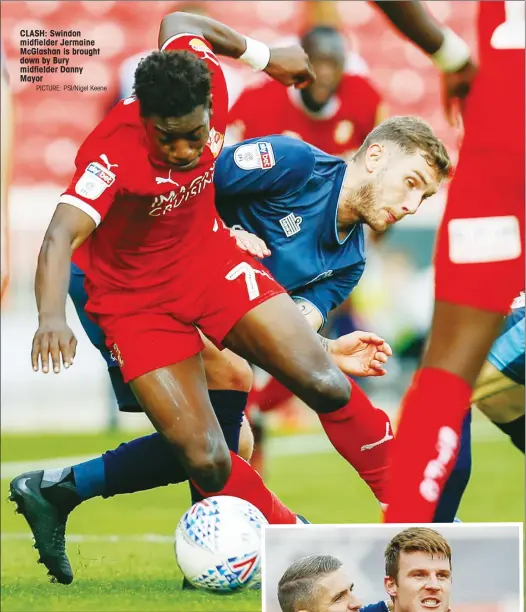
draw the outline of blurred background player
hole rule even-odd
[[[369,132],[387,117],[387,111],[377,90],[366,77],[345,72],[347,53],[345,40],[341,32],[331,26],[316,26],[301,37],[300,43],[307,53],[316,75],[316,82],[303,90],[297,90],[293,93],[276,87],[271,81],[245,89],[229,112],[229,135],[236,141],[272,134],[284,134],[301,139],[332,155],[349,158],[359,147]],[[279,113],[270,111],[279,108]]]
[[[9,82],[3,47],[0,50],[1,74],[1,176],[1,214],[0,218],[1,236],[0,242],[1,248],[1,253],[0,257],[1,265],[1,275],[0,296],[2,298],[7,287],[9,276],[9,250],[8,229],[9,225],[8,204],[8,195],[11,178],[12,150],[14,126],[13,105],[13,99]]]
[[[376,2],[398,29],[431,55],[444,74],[445,109],[452,123],[458,120],[458,104],[460,100],[465,132],[459,164],[452,185],[437,241],[435,288],[436,303],[429,343],[422,363],[405,398],[398,434],[397,459],[393,473],[392,491],[386,517],[387,522],[432,521],[442,491],[455,463],[462,425],[468,411],[474,385],[512,299],[522,289],[524,274],[524,71],[524,2],[479,2],[478,26],[480,65],[478,72],[466,43],[451,31],[442,27],[416,2]],[[492,278],[492,291],[487,290],[487,278]],[[481,168],[489,171],[481,178]]]
[[[350,59],[342,31],[329,25],[319,25],[311,28],[300,38],[300,43],[307,53],[316,76],[316,82],[303,90],[288,91],[278,87],[268,79],[263,83],[245,89],[230,111],[227,139],[237,141],[273,134],[283,134],[303,140],[330,154],[350,159],[372,129],[387,117],[388,112],[379,92],[368,78],[362,74],[351,74],[346,69]],[[253,429],[255,441],[252,463],[260,473],[264,473],[264,449],[265,413],[282,406],[294,397],[292,393],[272,377],[264,377],[258,376],[249,396],[248,413]],[[344,317],[350,317],[350,306],[348,302],[339,308]],[[357,329],[353,322],[349,321],[344,333]],[[324,333],[331,336],[330,323]],[[269,112],[277,108],[280,112]]]

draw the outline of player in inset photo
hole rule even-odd
[[[451,548],[445,537],[433,529],[422,527],[407,528],[392,538],[385,550],[385,577],[384,582],[386,591],[390,597],[392,606],[388,608],[394,612],[419,612],[423,610],[433,610],[437,612],[447,612],[450,608],[450,601],[452,582]],[[369,612],[374,612],[372,606]]]
[[[446,539],[435,530],[424,527],[414,527],[400,532],[391,539],[385,549],[385,574],[384,583],[389,599],[364,606],[357,593],[359,589],[340,560],[330,555],[314,555],[302,558],[288,567],[278,583],[278,599],[282,612],[347,612],[360,610],[364,612],[420,612],[424,610],[443,612],[450,610],[450,600],[452,581],[451,548]]]

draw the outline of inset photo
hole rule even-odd
[[[331,525],[271,526],[264,529],[263,584],[263,612],[505,612],[524,612],[523,577],[523,525],[519,523],[456,524],[423,525]]]

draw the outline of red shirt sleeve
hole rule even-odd
[[[226,128],[227,115],[228,111],[228,93],[225,78],[221,67],[219,61],[214,53],[210,44],[202,37],[198,35],[186,33],[182,33],[173,36],[166,40],[160,49],[163,51],[169,51],[184,50],[189,51],[204,61],[205,61],[212,75],[212,84],[213,122],[215,129],[224,132]]]
[[[117,156],[111,153],[108,146],[104,146],[104,143],[92,143],[89,136],[79,150],[75,161],[76,171],[68,187],[61,196],[59,201],[75,206],[90,216],[98,226],[107,213],[119,189],[119,164]]]
[[[375,126],[378,108],[382,101],[381,95],[379,93],[371,83],[370,81],[362,77],[358,77],[360,80],[359,94],[364,115],[366,133],[372,131]]]

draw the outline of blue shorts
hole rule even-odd
[[[493,345],[488,356],[488,361],[496,368],[506,376],[518,384],[525,385],[525,307],[520,307],[513,310],[510,315],[506,318],[503,330]]]
[[[117,401],[119,409],[124,412],[143,412],[139,404],[129,385],[124,382],[121,371],[117,363],[106,346],[105,336],[100,328],[85,313],[84,308],[88,299],[84,286],[84,272],[73,263],[71,263],[70,274],[69,294],[74,305],[81,323],[88,337],[92,343],[99,351],[106,362],[111,381]]]

